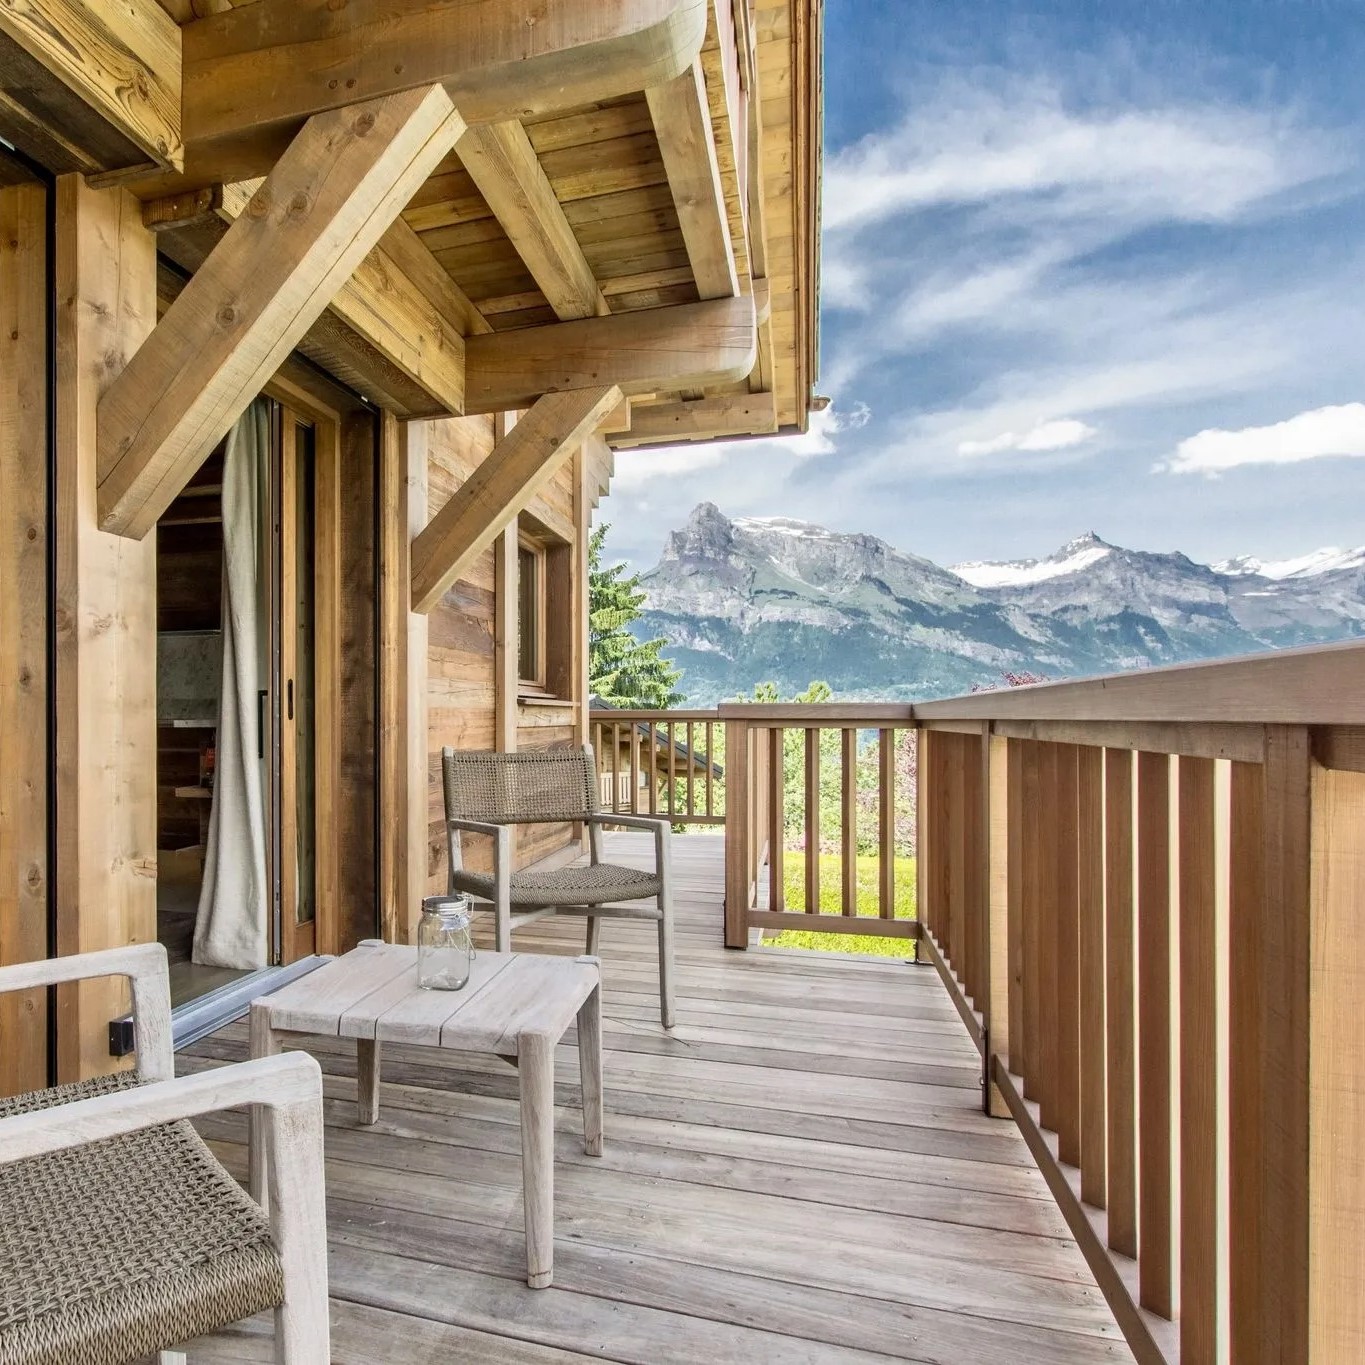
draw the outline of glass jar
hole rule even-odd
[[[469,897],[462,895],[445,895],[424,898],[418,930],[418,984],[421,989],[444,990],[460,990],[468,983],[474,952],[472,940]]]

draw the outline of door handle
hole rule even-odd
[[[265,756],[265,718],[267,691],[263,689],[258,692],[258,758],[263,760]]]
[[[294,681],[292,678],[287,681],[287,717],[291,722],[294,718]]]

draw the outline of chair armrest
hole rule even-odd
[[[202,1114],[253,1104],[263,1106],[280,1122],[307,1116],[314,1109],[320,1130],[322,1089],[320,1066],[307,1053],[291,1052],[127,1089],[50,1108],[0,1119],[0,1164],[56,1152]]]
[[[499,887],[510,886],[511,866],[511,834],[508,825],[447,816],[448,885],[451,892],[455,891],[454,878],[463,868],[463,857],[457,832],[466,832],[487,836],[493,840],[493,869],[495,881]]]
[[[597,812],[587,817],[587,823],[592,824],[612,825],[655,832],[671,833],[671,820],[666,816],[631,815],[608,812]]]
[[[174,1073],[167,950],[159,943],[140,944],[0,967],[0,994],[115,975],[130,979],[133,1002],[135,1046],[139,1076],[148,1081],[168,1081]]]
[[[462,818],[446,817],[446,823],[449,828],[496,838],[500,832],[505,832],[508,827],[502,824],[478,821]]]

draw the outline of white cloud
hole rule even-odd
[[[1226,470],[1247,465],[1285,464],[1336,456],[1365,457],[1365,403],[1355,402],[1309,410],[1276,424],[1232,430],[1208,428],[1180,442],[1172,458],[1158,467],[1172,473],[1203,473],[1213,477]]]
[[[965,456],[989,455],[1008,451],[1027,452],[1048,452],[1069,448],[1085,443],[1098,434],[1096,428],[1076,419],[1061,419],[1043,422],[1022,433],[1008,431],[987,440],[963,440],[957,444],[957,454]]]
[[[1331,138],[1307,133],[1276,112],[1195,104],[1098,108],[1076,113],[1055,86],[989,74],[970,84],[960,79],[941,84],[929,99],[917,102],[897,127],[872,134],[831,157],[825,175],[824,223],[827,230],[862,228],[894,216],[931,207],[977,205],[1032,198],[1051,216],[1115,215],[1142,221],[1227,222],[1267,198],[1341,168],[1344,158]]]

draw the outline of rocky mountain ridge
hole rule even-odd
[[[1184,556],[1128,550],[1088,533],[1040,560],[963,563],[947,569],[869,535],[840,533],[786,518],[729,518],[705,502],[667,540],[660,562],[643,577],[647,609],[635,628],[642,637],[665,636],[669,655],[686,670],[682,686],[694,705],[749,692],[756,681],[773,680],[788,694],[822,678],[842,697],[922,698],[949,695],[998,680],[1002,672],[1027,670],[1053,679],[1365,636],[1365,550],[1335,550],[1267,566],[1246,557],[1209,567]]]

